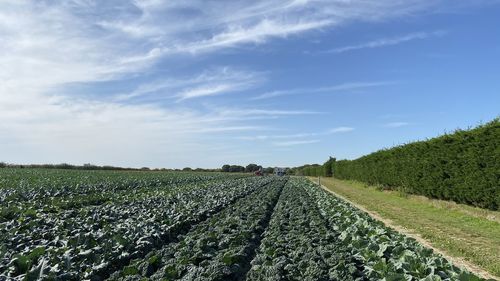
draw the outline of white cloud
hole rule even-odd
[[[323,93],[345,91],[349,91],[384,86],[396,84],[398,82],[382,81],[376,82],[357,82],[347,83],[331,86],[326,87],[310,88],[301,89],[283,90],[274,91],[261,94],[250,99],[252,100],[260,100],[273,98],[281,96],[305,94]]]
[[[384,124],[384,127],[391,128],[397,128],[407,126],[411,124],[407,122],[392,122]]]
[[[298,140],[296,141],[287,141],[277,142],[273,142],[273,145],[278,146],[292,146],[309,144],[321,142],[318,140]]]
[[[342,133],[350,132],[355,129],[351,127],[339,127],[333,128],[322,132],[310,133],[301,133],[281,135],[267,135],[245,136],[239,137],[237,138],[243,140],[260,141],[272,140],[289,139],[294,139],[307,138],[325,136]]]
[[[265,127],[257,126],[221,126],[219,127],[207,127],[199,129],[196,130],[196,133],[205,133],[224,132],[245,131],[252,131],[263,130],[267,129]]]
[[[265,19],[255,25],[250,27],[232,27],[228,30],[218,34],[209,39],[197,42],[193,42],[192,44],[175,48],[172,52],[187,52],[194,53],[212,51],[218,49],[232,47],[245,43],[253,43],[257,44],[265,42],[269,37],[285,37],[289,35],[323,27],[331,24],[331,21],[326,20],[307,22],[302,22],[284,23]]]
[[[187,74],[180,80],[175,59],[196,59],[198,54],[205,55],[248,44],[261,44],[270,40],[338,26],[355,21],[378,21],[411,14],[429,7],[431,1],[409,0],[385,0],[376,2],[335,0],[293,1],[209,1],[111,0],[107,1],[85,0],[49,1],[3,0],[0,12],[0,152],[5,161],[28,162],[69,162],[140,166],[147,165],[156,166],[183,165],[195,155],[203,154],[210,145],[203,142],[205,135],[233,131],[261,129],[247,124],[250,119],[266,117],[273,118],[318,113],[310,111],[255,109],[208,110],[177,105],[168,107],[158,103],[132,103],[131,99],[153,95],[165,91],[172,94],[174,98],[191,98],[240,91],[257,83],[253,77],[239,78],[223,71],[213,74]],[[144,82],[133,91],[116,96],[109,94],[82,98],[69,90],[69,84],[90,84],[103,81],[131,82],[131,78],[143,75],[160,62],[163,72],[175,74],[158,80]],[[219,159],[202,161],[210,166]]]
[[[215,108],[213,109],[216,114],[215,114],[208,119],[205,119],[212,122],[221,121],[240,121],[263,120],[267,120],[281,118],[286,118],[295,116],[314,115],[323,114],[322,112],[303,110],[281,110],[273,109],[251,108],[236,108]]]
[[[350,132],[354,130],[354,128],[350,127],[339,127],[332,129],[327,132],[334,134],[335,133],[337,133]]]
[[[384,38],[364,43],[336,48],[324,52],[326,53],[342,53],[355,50],[377,48],[396,45],[411,41],[427,39],[433,37],[437,37],[445,35],[446,31],[436,31],[432,32],[417,32],[408,34],[401,36],[389,38]]]
[[[219,84],[215,85],[208,85],[200,87],[189,89],[178,94],[179,101],[187,99],[189,99],[201,97],[218,95],[231,91],[239,91],[238,85],[230,84]]]
[[[228,67],[220,67],[205,71],[193,77],[173,78],[159,79],[141,84],[136,89],[129,93],[116,95],[115,100],[123,102],[131,99],[148,97],[151,100],[162,98],[177,98],[178,101],[200,97],[216,95],[225,93],[242,91],[258,85],[265,80],[263,73],[239,70]]]
[[[233,109],[227,108],[229,109],[221,109],[218,113],[222,116],[242,117],[255,116],[265,116],[266,118],[272,116],[300,115],[321,114],[321,112],[314,111],[298,110],[286,110],[264,109],[240,109],[242,108],[237,109]]]

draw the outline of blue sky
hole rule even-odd
[[[371,1],[319,0],[241,1],[166,1],[158,0],[112,1],[82,0],[46,1],[2,0],[0,11],[0,160],[12,163],[87,163],[139,167],[219,167],[224,163],[239,164],[256,163],[268,166],[291,166],[323,162],[330,156],[352,159],[377,150],[406,142],[433,137],[452,130],[476,125],[500,116],[500,1],[390,0]]]

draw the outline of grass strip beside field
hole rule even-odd
[[[400,227],[414,236],[421,237],[436,249],[454,258],[454,261],[461,261],[470,268],[482,269],[500,280],[500,212],[486,210],[444,201],[422,198],[421,196],[405,195],[392,191],[381,191],[358,182],[337,180],[332,178],[321,178],[321,183],[335,193],[364,208],[369,212],[377,215],[391,225]],[[317,182],[317,178],[310,177],[310,179]]]

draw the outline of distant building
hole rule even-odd
[[[274,174],[278,176],[284,176],[286,173],[286,169],[284,168],[280,168],[276,167],[274,170]]]

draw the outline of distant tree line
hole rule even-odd
[[[263,169],[263,167],[259,165],[255,164],[249,164],[245,167],[238,165],[232,165],[226,164],[222,166],[221,171],[224,172],[241,172],[239,173],[247,172],[247,173],[259,171],[261,169]]]
[[[245,167],[237,165],[231,165],[225,164],[227,165],[223,165],[221,169],[221,172],[243,172],[245,171]]]
[[[133,168],[129,168],[110,166],[100,166],[91,164],[77,165],[73,165],[65,163],[57,164],[11,164],[3,162],[0,162],[0,168],[33,168],[56,169],[64,169],[87,170],[136,170],[149,169],[147,168],[143,168],[139,169]]]
[[[9,164],[4,162],[0,162],[0,168],[28,168],[33,169],[37,168],[50,169],[63,169],[86,170],[111,170],[134,171],[185,171],[208,172],[220,172],[220,169],[211,169],[197,168],[193,169],[188,167],[181,169],[154,168],[145,167],[139,168],[129,168],[113,166],[100,166],[92,164],[77,165],[73,165],[65,163],[57,164]]]
[[[112,166],[100,166],[91,164],[77,165],[73,165],[65,163],[57,164],[9,164],[4,162],[0,162],[0,168],[28,168],[35,169],[33,168],[54,169],[63,169],[86,170],[102,170],[147,171],[175,171],[192,172],[190,171],[199,172],[226,172],[253,173],[262,169],[263,172],[267,174],[271,174],[275,171],[273,167],[264,168],[260,165],[254,164],[248,164],[246,167],[238,165],[223,165],[221,169],[217,169],[195,168],[187,167],[180,169],[154,168],[145,167],[139,168],[128,168]]]
[[[273,167],[264,168],[260,165],[254,164],[248,164],[246,167],[238,165],[224,165],[219,169],[195,168],[187,167],[180,169],[154,168],[145,167],[139,168],[128,168],[112,166],[101,166],[90,164],[78,165],[74,165],[65,163],[57,164],[11,164],[3,162],[0,162],[0,168],[27,168],[33,169],[37,168],[50,169],[63,169],[86,170],[112,170],[135,171],[169,171],[192,172],[190,171],[199,172],[226,172],[253,173],[262,169],[263,172],[267,174],[271,174],[275,171]]]
[[[220,172],[220,169],[216,169],[198,168],[194,168],[186,167],[182,169],[163,169],[161,170],[172,171],[179,171],[190,172],[194,171],[195,172]]]
[[[251,163],[253,164],[249,164],[245,167],[238,165],[231,165],[227,164],[223,165],[221,169],[219,170],[222,172],[228,172],[233,173],[237,172],[242,173],[252,173],[256,172],[260,170],[265,174],[273,174],[275,170],[275,167],[264,167],[260,165],[255,164]],[[293,174],[291,169],[289,168],[285,168],[287,172],[287,174]]]

